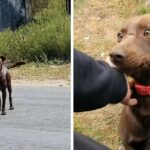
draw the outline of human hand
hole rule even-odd
[[[121,103],[125,105],[132,106],[136,105],[138,103],[137,99],[133,98],[131,98],[132,93],[132,89],[131,91],[128,81],[127,83],[127,91],[126,95],[123,99]]]
[[[134,84],[135,81],[131,81],[130,84],[127,80],[127,77],[126,79],[127,87],[127,91],[126,95],[123,99],[121,103],[125,105],[132,106],[137,104],[138,103],[137,99],[133,98],[131,98],[132,92],[131,88]],[[113,63],[112,62],[110,59],[110,57],[107,57],[105,60],[110,66],[111,67],[118,69],[118,67]]]

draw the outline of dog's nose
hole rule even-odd
[[[115,61],[119,62],[123,61],[126,56],[122,49],[114,49],[116,50],[111,50],[113,51],[109,54],[112,60],[113,59]]]

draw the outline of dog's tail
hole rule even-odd
[[[20,62],[16,62],[16,63],[10,65],[6,65],[7,68],[9,69],[14,68],[18,66],[24,65],[26,63],[21,61]]]

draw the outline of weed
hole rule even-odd
[[[50,0],[48,6],[47,4],[47,8],[43,9],[35,15],[34,19],[35,21],[25,26],[20,27],[19,30],[14,31],[14,32],[9,29],[5,30],[5,31],[0,33],[0,54],[5,56],[10,59],[14,61],[19,60],[35,61],[46,62],[56,58],[66,60],[70,58],[70,16],[67,15],[65,4],[65,0],[59,1],[61,0],[56,0],[54,1]]]

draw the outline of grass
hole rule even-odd
[[[75,9],[74,22],[74,44],[76,48],[80,50],[97,59],[108,57],[107,56],[110,49],[118,42],[116,37],[117,33],[122,25],[126,19],[134,16],[140,14],[150,13],[149,8],[144,6],[144,0],[86,0],[75,0],[75,4],[74,9]],[[120,118],[120,114],[122,107],[121,103],[113,106],[109,105],[106,107],[99,110],[92,111],[83,113],[74,113],[74,129],[79,132],[83,134],[87,135],[91,137],[97,141],[103,143],[113,150],[117,150],[121,142],[118,133],[118,126]]]
[[[137,11],[141,6],[143,3],[142,1],[134,0],[93,0],[82,0],[80,4],[80,0],[75,0],[75,8],[74,27],[75,31],[74,32],[74,41],[75,47],[83,51],[96,58],[101,58],[102,56],[106,56],[108,51],[116,44],[116,36],[117,32],[128,17],[131,17],[138,13]]]
[[[54,0],[56,1],[50,0],[31,0],[32,13],[34,20],[28,24],[24,26],[19,27],[19,29],[14,31],[7,29],[0,33],[0,54],[6,56],[7,59],[13,61],[23,60],[29,63],[19,68],[15,68],[10,70],[13,79],[42,80],[70,80],[70,64],[65,64],[70,62],[70,17],[66,11],[66,0]]]
[[[17,68],[10,69],[10,74],[11,72],[12,79],[16,79],[23,80],[23,79],[28,80],[61,80],[70,81],[70,64],[58,65],[38,64],[40,63],[30,63],[25,65],[24,65]]]
[[[104,108],[97,110],[88,112],[80,113],[75,113],[74,116],[74,130],[78,132],[91,137],[97,141],[101,143],[106,145],[113,150],[117,150],[120,145],[120,139],[118,135],[118,125],[120,116],[121,108],[122,110],[122,105],[120,104],[116,105],[109,105]]]
[[[18,30],[12,31],[9,29],[7,29],[2,32],[0,32],[0,53],[13,61],[21,60],[25,60],[29,62],[35,61],[46,62],[44,61],[55,59],[55,58],[60,59],[69,60],[70,58],[70,16],[67,14],[65,4],[66,0],[58,0],[52,1],[54,0],[49,0],[48,3],[47,7],[36,13],[34,17],[34,21],[24,26],[21,26]],[[39,5],[42,1],[40,0]]]

